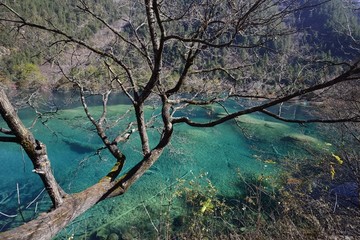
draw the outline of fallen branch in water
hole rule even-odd
[[[13,215],[6,214],[2,212],[0,212],[0,215],[2,215],[6,217],[13,218],[14,218],[18,215],[17,214]]]
[[[41,192],[26,206],[26,209],[28,209],[40,196],[45,190],[45,188],[43,188]]]

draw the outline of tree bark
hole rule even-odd
[[[110,188],[112,185],[108,182],[100,182],[79,193],[69,195],[63,199],[62,205],[48,213],[43,213],[36,219],[18,227],[0,234],[0,239],[5,240],[27,240],[31,239],[42,240],[48,240],[53,238],[56,234],[73,220],[80,215],[96,204]]]
[[[172,126],[169,112],[170,104],[166,104],[166,99],[163,99],[163,110],[164,132],[158,145],[153,149],[145,154],[142,160],[116,181],[115,179],[121,170],[125,157],[121,154],[117,163],[111,171],[97,183],[81,192],[73,194],[65,194],[57,183],[55,178],[52,173],[45,145],[34,138],[30,131],[24,126],[6,95],[4,91],[0,88],[0,113],[9,126],[10,130],[5,133],[12,134],[11,143],[15,139],[25,150],[34,165],[34,172],[40,176],[53,202],[54,206],[49,212],[40,214],[37,218],[14,229],[0,233],[0,239],[12,239],[16,240],[29,239],[43,240],[52,238],[61,230],[77,217],[99,202],[107,198],[117,196],[122,194],[153,165],[162,153],[165,146],[169,143],[172,133]],[[142,111],[143,104],[138,109],[138,117],[144,126],[140,134],[145,139],[146,146],[148,146],[144,116]]]
[[[5,121],[8,125],[11,130],[17,141],[23,148],[31,160],[33,164],[34,168],[33,172],[39,175],[50,197],[54,208],[59,207],[63,201],[63,197],[67,195],[61,188],[56,181],[51,168],[50,161],[49,161],[45,145],[39,141],[35,139],[31,132],[26,128],[18,116],[14,108],[10,102],[8,98],[3,89],[0,89],[0,113]]]
[[[167,135],[158,146],[154,149],[129,171],[116,181],[113,181],[109,178],[105,177],[98,183],[79,193],[68,195],[64,198],[61,206],[47,213],[40,214],[38,218],[11,230],[1,233],[0,234],[0,240],[48,240],[53,238],[57,233],[68,225],[72,221],[86,211],[102,200],[124,194],[129,188],[138,179],[155,163],[162,153],[164,148],[170,140],[171,136]]]

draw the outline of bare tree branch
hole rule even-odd
[[[278,120],[280,120],[284,122],[295,123],[303,124],[310,123],[334,123],[353,122],[360,122],[360,116],[353,116],[345,118],[327,119],[319,119],[321,118],[315,119],[308,119],[304,120],[296,119],[291,119],[285,118],[266,110],[263,110],[259,111]]]
[[[63,202],[63,199],[66,195],[56,181],[51,168],[47,153],[46,146],[42,143],[34,138],[30,131],[23,125],[17,114],[15,110],[9,101],[3,89],[0,89],[0,113],[15,136],[17,142],[19,142],[33,163],[34,169],[33,171],[39,175],[48,193],[55,208],[61,206]]]
[[[8,129],[2,128],[1,126],[0,131],[0,132],[8,135],[14,135],[12,131]]]
[[[171,121],[174,123],[185,123],[191,126],[198,127],[210,127],[215,126],[222,123],[240,116],[243,115],[256,112],[261,111],[270,107],[295,98],[319,90],[333,86],[333,85],[348,81],[355,81],[359,80],[359,76],[352,76],[357,75],[360,69],[359,66],[360,61],[356,61],[349,69],[339,76],[329,81],[322,83],[316,85],[305,89],[295,91],[294,93],[285,96],[254,107],[253,107],[233,113],[226,116],[210,122],[204,123],[193,122],[189,118],[185,117],[175,118]]]

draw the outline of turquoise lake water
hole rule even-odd
[[[185,125],[176,125],[172,142],[158,161],[125,195],[102,202],[81,216],[60,233],[57,239],[66,239],[72,235],[85,239],[99,230],[104,232],[119,231],[127,226],[135,227],[149,223],[148,209],[155,220],[161,208],[170,197],[172,201],[172,215],[175,217],[185,212],[183,204],[180,200],[171,197],[179,184],[179,178],[185,181],[198,180],[200,176],[210,181],[219,190],[217,194],[229,198],[241,196],[241,190],[238,186],[239,172],[256,176],[264,175],[277,177],[279,162],[286,156],[306,154],[305,145],[293,143],[296,142],[305,143],[315,148],[326,148],[326,141],[317,136],[316,128],[283,123],[259,114],[252,114],[213,128],[192,128]],[[110,170],[114,163],[112,158],[103,150],[100,155],[94,154],[102,145],[92,126],[85,117],[82,108],[72,105],[47,118],[39,119],[32,131],[37,138],[46,144],[55,176],[66,192],[78,192],[95,183]],[[0,213],[0,231],[14,227],[34,218],[38,213],[49,209],[50,201],[43,189],[39,177],[32,172],[32,164],[18,145],[11,143],[0,143]],[[121,148],[127,157],[125,171],[135,164],[141,157],[137,135],[133,135]],[[189,113],[201,121],[206,121],[217,116],[208,108],[199,108]],[[124,113],[128,108],[127,103],[109,106],[109,119],[116,121],[118,113]],[[305,116],[307,108],[299,105],[285,107],[287,115]],[[27,126],[31,125],[35,115],[29,110],[22,110],[19,114]],[[125,129],[132,117],[125,117],[114,129],[114,134]],[[155,140],[159,137],[156,125],[149,131],[151,139]],[[17,190],[19,186],[21,215],[19,210]],[[90,109],[94,112],[99,112],[101,108],[95,106]],[[147,110],[151,115],[153,107],[148,107]],[[0,127],[7,127],[1,120]],[[48,120],[42,124],[41,120]],[[152,141],[154,146],[157,141]]]

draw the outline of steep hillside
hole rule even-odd
[[[300,12],[297,16],[296,23],[299,30],[304,30],[307,34],[307,43],[313,46],[315,51],[326,53],[333,57],[337,57],[349,60],[353,59],[357,57],[352,49],[360,47],[360,5],[359,1],[332,0],[315,8],[311,7]],[[317,5],[325,1],[320,0],[309,1],[308,5]]]
[[[16,88],[23,89],[36,88],[38,84],[33,85],[35,81],[42,85],[51,79],[49,79],[48,65],[54,53],[50,48],[52,42],[58,41],[53,35],[42,31],[38,31],[30,28],[15,28],[9,23],[3,22],[0,26],[0,70],[2,74],[7,76],[7,84],[9,79],[13,82]],[[10,13],[10,11],[3,11],[0,18],[9,19],[15,19],[16,12],[29,21],[50,27],[60,29],[68,34],[83,40],[91,38],[97,32],[101,29],[102,24],[91,16],[80,11],[79,5],[79,1],[75,0],[54,1],[46,0],[24,0],[20,1],[8,1],[14,13]],[[116,14],[116,3],[112,0],[103,0],[100,5],[98,0],[94,0],[87,3],[89,7],[96,9],[98,13],[103,15],[105,20],[111,23],[113,19],[117,19]]]
[[[306,1],[307,5],[292,18],[288,17],[281,25],[291,25],[298,30],[297,33],[275,40],[268,36],[264,39],[265,43],[263,48],[259,48],[255,54],[261,56],[262,61],[251,67],[250,74],[228,76],[227,74],[220,73],[212,78],[255,79],[261,79],[263,72],[268,72],[266,84],[272,84],[272,79],[278,78],[285,83],[299,72],[297,68],[297,63],[302,62],[305,53],[293,48],[298,44],[309,49],[324,59],[332,59],[337,58],[349,60],[355,58],[352,48],[358,48],[360,36],[359,3],[347,4],[348,1],[338,0],[333,0],[324,4],[317,5],[323,0]],[[4,84],[12,83],[14,88],[31,91],[47,84],[52,84],[60,79],[59,70],[54,68],[54,62],[61,61],[65,69],[70,72],[72,57],[87,58],[87,52],[80,49],[71,49],[63,47],[64,40],[57,38],[51,34],[28,28],[14,28],[9,24],[3,23],[0,27],[0,70],[3,76],[0,81]],[[14,10],[26,19],[53,28],[61,29],[68,34],[91,43],[100,48],[115,51],[122,47],[117,44],[115,36],[99,21],[89,14],[84,13],[79,7],[80,2],[76,0],[53,1],[47,0],[24,0],[22,1],[8,1]],[[120,11],[116,11],[119,5],[123,6],[128,3],[132,10],[132,17],[142,22],[141,6],[133,5],[132,1],[96,0],[87,1],[88,7],[102,17],[116,29],[125,31],[128,36],[134,38],[129,29],[129,24],[123,20]],[[185,46],[164,46],[168,53],[164,61],[164,67],[168,64],[177,65],[173,60],[178,53],[178,49]],[[279,63],[293,67],[288,70],[287,77],[272,75],[274,69],[281,67]],[[211,68],[213,58],[218,55],[217,51],[202,57],[203,62],[197,64]],[[184,26],[178,26],[177,31],[190,31],[188,23],[184,22]],[[1,18],[15,18],[13,13],[3,11]],[[236,40],[240,43],[250,43],[254,40],[246,37]],[[238,57],[243,59],[251,57],[245,49]]]

